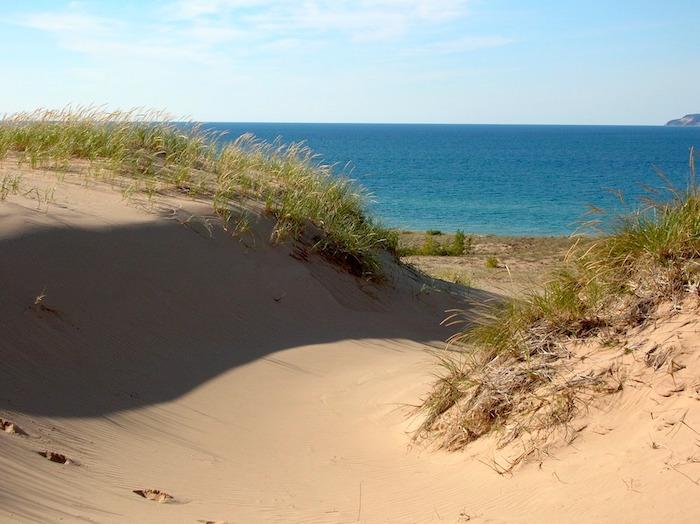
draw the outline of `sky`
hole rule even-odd
[[[700,110],[700,42],[697,20],[700,9],[697,0],[584,0],[188,0],[120,1],[0,0],[0,114],[46,107],[59,109],[69,104],[104,106],[107,110],[140,107],[166,110],[175,117],[206,121],[273,122],[360,122],[542,124],[656,124]]]

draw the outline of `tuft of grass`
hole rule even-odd
[[[9,175],[5,175],[0,181],[0,201],[6,200],[7,196],[11,194],[17,194],[20,190],[21,176],[17,175],[15,176]]]
[[[428,230],[425,235],[424,241],[421,246],[404,246],[398,249],[398,254],[401,256],[419,255],[424,256],[458,256],[467,255],[472,251],[473,245],[473,240],[471,236],[467,237],[462,230],[457,230],[451,241],[443,242],[438,241],[435,237],[444,235],[442,232],[434,230]]]
[[[426,256],[440,256],[444,252],[444,248],[430,235],[426,235],[424,243],[420,250],[420,254]]]
[[[619,217],[612,232],[583,247],[573,246],[563,267],[554,274],[542,293],[534,293],[524,299],[505,303],[487,311],[480,323],[457,334],[449,341],[455,351],[440,355],[437,363],[442,370],[432,390],[418,408],[426,416],[415,438],[437,438],[442,447],[457,449],[490,432],[499,432],[504,442],[526,435],[533,439],[546,438],[569,422],[594,396],[620,391],[625,378],[614,368],[570,374],[573,367],[569,346],[572,341],[598,337],[604,343],[649,320],[660,303],[667,301],[676,301],[689,294],[698,294],[700,278],[700,193],[695,176],[694,152],[691,148],[689,186],[682,190],[668,185],[668,198],[662,200],[646,198],[638,211]]]
[[[149,200],[160,192],[175,191],[193,196],[202,196],[211,200],[213,209],[226,226],[244,202],[251,199],[265,202],[265,209],[276,221],[272,237],[277,241],[292,239],[308,241],[322,255],[343,265],[354,274],[368,278],[379,277],[378,253],[384,249],[396,253],[398,236],[382,227],[367,214],[365,206],[368,197],[364,190],[350,179],[333,172],[332,166],[323,163],[316,154],[303,144],[266,143],[246,134],[227,144],[222,144],[221,135],[203,131],[198,125],[177,123],[161,112],[147,111],[106,112],[90,107],[58,110],[39,110],[7,116],[0,121],[0,160],[12,154],[19,164],[63,170],[77,159],[89,161],[88,173],[111,173],[130,180],[123,189],[127,196],[136,192],[146,194]],[[231,229],[238,232],[249,229],[245,219]],[[12,186],[3,180],[0,195],[7,195]]]
[[[472,237],[467,237],[462,230],[457,230],[453,239],[452,244],[450,250],[452,256],[460,256],[465,255],[471,253],[473,241]]]
[[[466,287],[472,287],[472,281],[470,276],[461,271],[454,270],[452,271],[440,272],[434,275],[438,278]]]
[[[485,263],[485,267],[491,269],[495,269],[499,267],[500,265],[499,260],[494,256],[490,256],[486,259]]]

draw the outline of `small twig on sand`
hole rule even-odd
[[[672,464],[668,464],[670,468],[683,476],[696,485],[700,485],[700,479],[696,480],[692,478],[687,474],[679,470],[676,466]]]
[[[564,484],[568,484],[569,483],[565,482],[562,480],[561,479],[555,471],[553,471],[552,474],[559,482]]]
[[[629,482],[623,478],[621,479],[626,486],[629,491],[634,491],[632,492],[640,493],[641,492],[634,488],[634,479],[630,478]]]
[[[682,421],[681,419],[681,423],[687,427],[692,431],[697,434],[700,435],[700,432],[699,432],[693,428],[683,419]],[[685,419],[685,414],[684,417]],[[687,411],[686,412],[687,414]]]

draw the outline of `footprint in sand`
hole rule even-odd
[[[167,503],[173,501],[174,497],[167,493],[163,491],[155,489],[145,489],[143,490],[133,490],[133,494],[134,493],[146,499],[160,503]]]
[[[51,461],[56,463],[69,465],[71,464],[75,464],[75,462],[62,454],[50,451],[46,450],[48,451],[43,451],[37,452],[39,455]]]
[[[6,433],[24,436],[27,436],[27,433],[18,426],[14,422],[0,418],[0,429]]]

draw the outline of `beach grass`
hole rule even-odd
[[[695,156],[691,149],[688,185],[681,190],[668,184],[665,195],[651,195],[643,199],[637,211],[618,218],[610,234],[573,246],[564,262],[541,292],[534,292],[522,299],[508,301],[486,310],[481,321],[456,334],[450,341],[450,351],[439,355],[441,374],[419,409],[425,416],[415,438],[434,438],[445,448],[459,449],[481,436],[494,431],[500,432],[502,441],[507,442],[526,433],[531,436],[565,424],[572,419],[591,395],[619,391],[623,382],[610,367],[605,373],[587,373],[563,379],[571,364],[570,343],[598,338],[602,345],[647,322],[662,302],[678,303],[688,296],[697,294],[700,287],[700,193],[695,176]],[[457,313],[450,321],[460,321]],[[536,402],[545,397],[547,402]]]
[[[11,194],[17,194],[19,191],[21,180],[21,176],[17,175],[4,175],[0,181],[0,201],[6,200],[7,196]]]
[[[500,264],[498,260],[495,256],[489,256],[485,261],[485,267],[489,269],[494,269],[498,268]]]
[[[467,236],[462,230],[457,230],[454,234],[448,235],[444,235],[440,230],[427,230],[421,245],[409,244],[399,245],[398,252],[399,256],[461,256],[470,254],[472,249],[473,239],[471,236]],[[438,237],[445,237],[439,241]]]
[[[366,212],[367,195],[361,187],[326,164],[304,144],[267,143],[248,134],[224,143],[221,135],[205,131],[198,124],[176,122],[161,112],[140,110],[107,112],[94,108],[68,108],[63,110],[39,110],[5,116],[0,123],[0,159],[12,154],[19,164],[61,170],[77,159],[89,161],[92,176],[119,176],[132,181],[124,187],[125,196],[139,191],[151,197],[157,192],[170,190],[211,200],[213,210],[223,219],[225,229],[247,198],[264,202],[266,211],[275,219],[273,240],[307,239],[316,251],[345,267],[353,273],[371,279],[379,276],[378,252],[382,250],[397,251],[397,234],[377,224]],[[12,190],[12,180],[2,180],[2,195]],[[244,227],[247,217],[237,217],[233,229]]]

